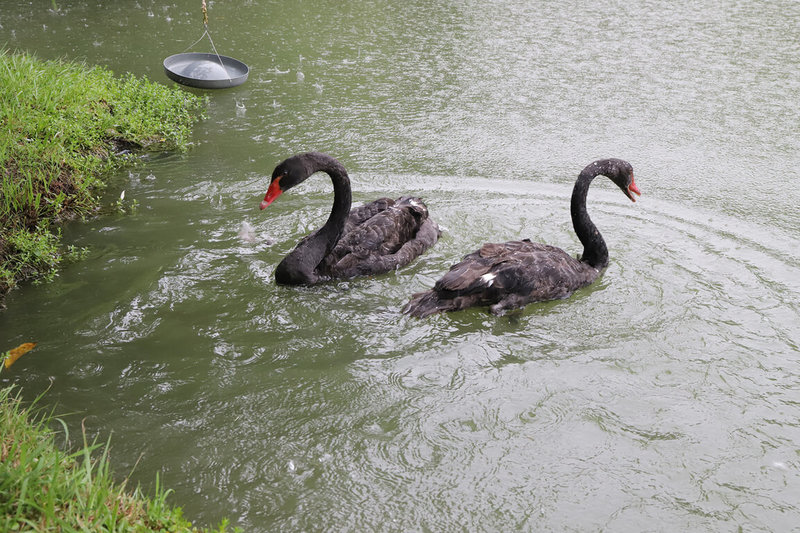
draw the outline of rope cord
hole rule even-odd
[[[203,40],[203,39],[207,34],[207,29],[200,38],[188,47],[183,51],[184,53],[188,51],[196,45],[201,41]]]
[[[202,36],[196,41],[184,50],[184,53],[195,46],[207,36],[211,44],[212,49],[225,73],[229,81],[233,81],[232,80],[215,46],[208,27],[208,14],[205,0],[202,0],[202,4],[203,22],[205,30]]]

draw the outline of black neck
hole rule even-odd
[[[331,213],[323,226],[302,240],[293,251],[289,253],[279,265],[276,271],[276,278],[280,283],[293,284],[305,284],[316,283],[320,278],[317,268],[339,241],[351,208],[352,198],[349,178],[345,169],[336,159],[321,153],[307,153],[304,162],[308,175],[305,179],[318,171],[327,173],[332,180],[334,191],[334,199]]]
[[[314,154],[319,158],[318,163],[313,172],[321,171],[327,173],[331,179],[334,190],[334,200],[330,215],[320,232],[328,235],[329,239],[326,254],[334,247],[340,238],[351,209],[352,197],[349,177],[344,167],[334,158],[321,154]]]
[[[602,165],[595,163],[588,166],[580,173],[573,190],[571,201],[571,214],[574,230],[585,249],[580,260],[600,270],[608,265],[608,252],[606,244],[601,234],[590,218],[586,208],[586,202],[589,186],[595,177],[604,173],[605,169]]]

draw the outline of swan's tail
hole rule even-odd
[[[439,294],[432,290],[419,293],[413,295],[411,300],[407,303],[403,309],[403,313],[408,314],[417,318],[423,318],[440,312],[454,310],[453,301],[440,299]]]

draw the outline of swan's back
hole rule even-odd
[[[442,311],[453,311],[475,306],[489,305],[492,313],[501,314],[511,308],[520,307],[532,302],[566,298],[579,288],[591,284],[599,274],[598,270],[570,256],[564,250],[545,244],[532,242],[527,240],[484,244],[480,249],[466,256],[437,281],[432,290],[416,294],[405,308],[405,312],[417,317],[422,317]]]
[[[420,198],[404,197],[395,200],[382,198],[351,210],[341,237],[320,268],[330,278],[348,278],[356,276],[384,273],[406,265],[423,253],[438,240],[440,233],[438,226],[428,217],[428,209]]]

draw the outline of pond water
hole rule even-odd
[[[0,318],[0,348],[34,340],[40,345],[0,377],[0,384],[17,383],[30,399],[41,393],[78,435],[83,420],[90,436],[110,437],[117,474],[151,488],[157,473],[190,520],[209,526],[226,517],[247,531],[497,531],[788,530],[800,523],[800,214],[799,2],[604,0],[588,3],[509,0],[451,2],[306,0],[298,2],[250,0],[210,3],[211,34],[218,51],[250,65],[250,79],[239,88],[210,92],[209,118],[196,126],[190,152],[153,158],[114,177],[105,202],[137,200],[137,211],[65,226],[66,242],[90,248],[86,260],[68,265],[52,283],[11,292]],[[597,179],[589,195],[589,211],[608,242],[612,262],[599,282],[564,301],[535,305],[498,319],[481,308],[417,321],[399,313],[410,295],[431,285],[454,262],[484,242],[529,238],[581,252],[569,219],[569,193],[579,170],[601,156],[630,160],[643,196],[633,205],[607,180]],[[307,150],[328,151],[349,169],[357,202],[407,193],[420,194],[446,232],[427,254],[398,273],[307,288],[276,287],[274,267],[302,236],[323,222],[333,199],[326,176],[313,177],[262,212],[258,209],[273,167],[288,155]],[[48,58],[66,57],[169,83],[160,64],[164,57],[187,50],[203,34],[199,1],[54,1],[5,5],[0,20],[0,43]],[[206,38],[190,51],[211,51]]]

